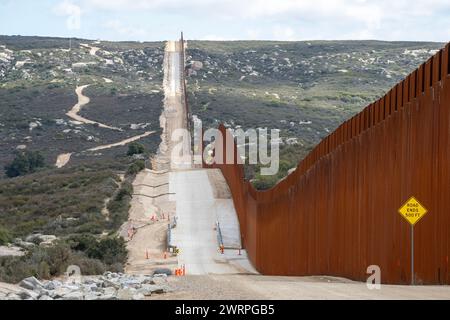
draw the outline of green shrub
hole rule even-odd
[[[77,233],[90,233],[99,234],[116,230],[111,228],[111,224],[100,214],[106,198],[114,198],[118,190],[117,184],[114,180],[117,176],[110,170],[74,167],[68,168],[47,170],[17,178],[0,180],[0,225],[7,229],[13,238],[26,236],[33,232],[37,232],[59,236]]]
[[[122,185],[120,189],[114,199],[114,201],[121,201],[125,198],[123,197],[131,197],[133,193],[133,186],[127,181],[125,181]]]
[[[73,253],[69,261],[71,265],[75,265],[79,267],[82,274],[83,275],[96,275],[103,274],[105,271],[110,270],[103,262],[97,259],[89,258],[88,256],[87,258],[85,254],[78,252],[74,252],[76,253]]]
[[[17,154],[14,160],[9,164],[5,166],[5,172],[8,177],[15,177],[23,175],[34,172],[38,169],[45,166],[45,161],[43,155],[38,151],[33,152],[31,151],[24,151],[26,152],[21,152]]]
[[[253,186],[258,190],[266,190],[272,188],[278,181],[278,179],[276,175],[270,176],[264,176],[258,175],[252,182]]]
[[[16,283],[27,277],[34,276],[40,279],[47,279],[64,274],[70,265],[75,265],[79,266],[83,275],[96,275],[101,274],[108,270],[115,272],[122,272],[127,256],[127,252],[123,238],[109,238],[98,240],[94,237],[90,235],[76,235],[64,240],[59,241],[55,246],[46,248],[38,247],[33,248],[27,255],[20,257],[0,257],[0,281],[12,283]]]
[[[3,245],[8,243],[11,242],[12,238],[12,237],[9,231],[3,227],[0,226],[0,245]]]
[[[107,238],[101,240],[97,242],[92,246],[85,251],[88,257],[97,259],[103,261],[105,264],[110,265],[117,263],[124,263],[126,260],[127,252],[123,238]]]
[[[68,237],[67,242],[72,250],[85,253],[89,258],[101,260],[105,265],[122,264],[126,262],[127,252],[125,242],[122,238],[111,237],[99,240],[94,236],[87,234],[80,235],[75,235]]]
[[[134,142],[130,144],[129,143],[127,155],[130,156],[137,154],[143,154],[145,151],[145,149],[143,145],[139,143],[135,142]]]
[[[128,167],[127,171],[127,175],[132,176],[136,175],[138,173],[144,169],[145,169],[145,161],[141,160],[136,160]]]

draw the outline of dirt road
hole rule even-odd
[[[114,147],[123,146],[148,136],[154,133],[154,131],[149,131],[140,135],[134,136],[120,141],[115,143],[97,146],[98,147],[91,148],[84,151],[82,152],[88,151],[90,152],[103,150],[112,148]],[[55,165],[57,168],[61,168],[68,164],[70,160],[73,153],[65,153],[58,155]]]
[[[173,257],[168,254],[164,258],[164,253],[167,247],[167,234],[169,219],[174,216],[175,210],[175,205],[169,198],[168,181],[169,177],[167,172],[157,172],[149,170],[144,170],[138,174],[133,183],[134,194],[131,203],[128,222],[122,228],[122,234],[128,241],[127,245],[128,253],[128,260],[126,268],[126,273],[143,274],[151,274],[155,268],[166,267],[172,270],[177,266],[177,258]],[[130,232],[134,227],[135,233]]]
[[[88,85],[76,87],[76,93],[78,97],[78,102],[70,111],[66,113],[72,119],[81,123],[88,124],[96,124],[103,128],[115,130],[122,131],[122,129],[110,126],[94,121],[90,120],[78,115],[82,108],[87,105],[90,101],[89,97],[83,95],[83,90],[90,86]],[[148,131],[143,134],[128,138],[115,143],[103,145],[88,149],[85,151],[97,151],[125,145],[140,139],[148,136],[154,133],[154,131]],[[57,168],[61,168],[65,166],[70,160],[73,153],[65,153],[58,155],[55,165]]]
[[[91,85],[85,85],[81,86],[78,86],[75,91],[77,95],[78,99],[77,105],[76,103],[71,110],[65,114],[74,120],[84,124],[97,124],[99,127],[113,130],[122,131],[120,128],[113,127],[99,122],[87,119],[79,115],[78,114],[84,106],[85,106],[90,102],[90,98],[84,95],[83,94],[83,90],[88,87]]]
[[[248,300],[264,300],[268,299],[291,300],[322,300],[335,299],[339,300],[384,299],[392,300],[401,299],[411,300],[420,299],[450,299],[450,286],[416,286],[382,285],[380,290],[369,290],[365,283],[356,282],[341,278],[316,276],[310,277],[288,277],[253,275],[189,275],[185,277],[169,277],[170,284],[174,291],[168,294],[152,297],[152,299],[187,299],[202,300],[206,299],[233,300],[239,299]]]
[[[97,56],[96,53],[101,49],[97,47],[90,46],[87,44],[80,44],[80,46],[87,48],[91,51],[89,52],[91,56]]]
[[[140,139],[148,136],[154,133],[156,131],[149,131],[140,135],[134,136],[123,140],[116,143],[104,145],[92,148],[87,150],[88,151],[97,151],[125,145]]]
[[[65,166],[70,160],[72,153],[65,153],[58,155],[55,165],[57,168],[61,168]]]

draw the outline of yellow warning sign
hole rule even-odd
[[[427,210],[418,200],[413,197],[411,197],[398,211],[411,225],[415,225],[427,212]]]

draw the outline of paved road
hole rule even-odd
[[[190,139],[185,139],[184,148],[188,157],[187,158],[173,157],[173,151],[179,144],[179,140],[172,141],[175,132],[179,129],[187,129],[186,112],[183,102],[182,89],[182,82],[181,71],[184,66],[181,58],[180,45],[176,42],[172,41],[168,41],[165,49],[164,72],[164,89],[165,95],[164,106],[164,110],[160,118],[160,121],[163,132],[161,138],[161,142],[158,153],[154,160],[153,167],[156,170],[187,169],[191,167],[191,159],[189,154],[190,144]]]
[[[227,251],[224,255],[220,254],[215,225],[219,215],[224,214],[223,210],[229,210],[229,215],[236,215],[233,205],[223,205],[223,199],[215,199],[211,184],[208,178],[207,169],[171,172],[169,178],[170,192],[175,194],[171,198],[176,201],[176,215],[178,219],[177,225],[172,234],[173,243],[180,248],[179,265],[186,264],[186,273],[191,275],[208,274],[225,274],[248,273],[253,271],[246,258],[245,253],[239,256],[237,249]],[[236,218],[234,228],[227,226],[235,231],[235,238],[239,239],[239,226]]]
[[[168,76],[168,80],[170,84],[169,89],[165,91],[166,95],[176,96],[177,94],[181,94],[181,73],[180,75],[181,67],[180,69],[181,55],[177,43],[172,41],[168,41],[166,52],[168,55],[169,71]]]

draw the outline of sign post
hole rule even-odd
[[[414,225],[427,213],[427,209],[414,197],[412,197],[404,203],[402,207],[399,208],[398,212],[410,223],[411,227],[411,285],[415,285],[414,266]]]
[[[414,225],[411,225],[411,285],[413,285],[415,284],[414,277]]]

